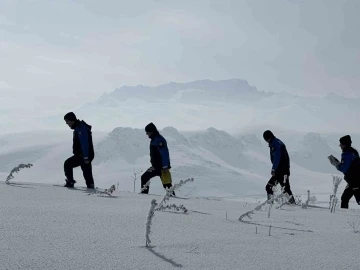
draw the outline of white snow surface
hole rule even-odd
[[[142,195],[126,191],[116,191],[114,198],[100,197],[95,194],[89,194],[84,190],[73,190],[48,184],[19,183],[15,180],[9,185],[0,182],[0,210],[1,216],[0,231],[0,270],[11,269],[27,270],[36,269],[58,270],[103,269],[152,269],[156,270],[175,269],[213,270],[228,269],[296,269],[359,270],[359,249],[360,233],[354,232],[360,229],[360,209],[338,210],[332,214],[326,207],[302,209],[298,206],[284,206],[280,209],[276,209],[276,204],[272,207],[270,219],[268,215],[267,206],[253,215],[251,221],[257,225],[237,221],[240,215],[254,208],[258,203],[259,199],[255,197],[231,198],[190,197],[187,199],[171,198],[169,203],[182,204],[189,210],[187,214],[171,211],[156,211],[152,223],[150,238],[152,242],[152,248],[145,247],[145,225],[152,198],[160,202],[163,195]],[[178,195],[183,196],[183,191],[179,190]]]

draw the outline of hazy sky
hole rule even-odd
[[[346,94],[358,94],[360,82],[360,1],[326,0],[251,0],[247,1],[205,0],[159,1],[142,0],[122,1],[118,0],[78,1],[65,0],[53,1],[0,0],[0,106],[11,107],[16,100],[24,107],[76,106],[92,100],[101,95],[123,85],[156,85],[172,81],[183,82],[200,79],[219,79],[240,78],[265,91],[284,91],[301,94],[324,94],[331,91]],[[20,94],[25,98],[19,102]]]

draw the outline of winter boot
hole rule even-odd
[[[290,204],[296,204],[296,202],[293,196],[292,195],[288,202]]]
[[[66,184],[63,186],[66,187],[73,188],[75,183],[77,182],[75,180],[71,180],[65,179]]]
[[[163,184],[163,186],[166,192],[168,191],[168,188],[169,190],[172,186],[172,184],[170,183],[168,184]],[[176,197],[175,192],[173,191],[170,196],[172,197]]]
[[[90,189],[95,189],[94,184],[87,184],[87,188]]]

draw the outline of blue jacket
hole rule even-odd
[[[346,180],[349,185],[356,185],[356,186],[360,185],[360,163],[358,151],[353,148],[349,146],[344,148],[341,157],[341,163],[337,166],[337,170],[341,171],[344,175],[344,179]]]
[[[157,132],[152,136],[150,143],[150,153],[151,163],[154,168],[159,171],[159,170],[164,169],[171,169],[169,152],[165,138]]]
[[[74,126],[73,139],[73,153],[74,155],[82,158],[85,159],[93,160],[94,156],[94,151],[92,139],[92,134],[91,129],[92,127],[86,123],[87,122],[77,120]]]
[[[273,165],[272,168],[276,175],[284,176],[285,174],[290,175],[290,159],[285,145],[281,140],[277,138],[273,138],[269,143],[270,151],[270,159]]]

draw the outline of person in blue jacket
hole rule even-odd
[[[342,150],[341,161],[340,163],[336,165],[337,170],[338,170],[344,174],[344,180],[348,183],[341,197],[341,208],[348,208],[350,199],[354,196],[357,202],[360,206],[360,190],[359,192],[360,184],[360,160],[358,151],[351,146],[352,143],[350,135],[345,135],[339,139],[340,144],[339,145]]]
[[[94,190],[94,181],[92,173],[92,165],[91,163],[94,158],[94,150],[92,138],[91,126],[82,120],[83,121],[78,120],[76,116],[73,112],[68,112],[64,117],[66,124],[73,130],[73,156],[67,159],[64,163],[64,170],[66,178],[66,182],[65,187],[73,187],[76,182],[73,177],[73,168],[80,166],[83,172],[83,174],[87,187]]]
[[[149,123],[145,128],[146,135],[150,138],[150,161],[152,166],[141,176],[141,182],[142,194],[148,194],[149,190],[149,186],[145,188],[144,187],[150,179],[154,177],[159,176],[165,189],[172,187],[172,183],[170,171],[171,168],[169,152],[166,139],[160,134],[156,127],[153,123]],[[171,194],[175,196],[175,191]]]
[[[290,186],[289,180],[290,172],[290,159],[285,145],[280,139],[276,138],[270,130],[266,130],[263,134],[264,140],[269,144],[270,152],[270,159],[272,163],[271,177],[267,184],[265,188],[267,192],[268,200],[272,198],[273,192],[272,188],[278,184],[280,184],[283,189],[284,187],[284,193],[286,193],[290,196],[289,203],[294,204],[295,202]]]

